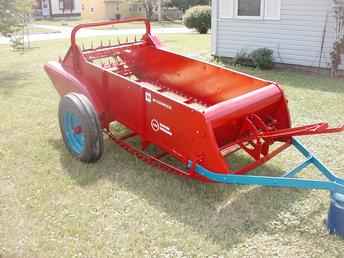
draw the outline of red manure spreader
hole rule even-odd
[[[64,59],[57,62],[49,62],[44,68],[61,97],[59,108],[59,122],[64,142],[71,154],[83,162],[97,162],[103,153],[103,135],[105,134],[117,144],[146,163],[166,171],[208,182],[235,184],[327,190],[331,192],[331,203],[327,223],[329,232],[344,236],[344,180],[335,175],[294,137],[302,136],[343,132],[344,127],[330,128],[326,122],[293,128],[286,98],[280,85],[274,82],[261,79],[242,73],[183,56],[162,48],[158,39],[152,35],[150,24],[145,18],[131,19],[82,24],[75,27],[71,36],[71,46]],[[100,44],[100,46],[87,49],[79,47],[76,40],[77,32],[81,29],[138,21],[146,23],[146,31],[142,38],[133,42]],[[283,175],[278,176],[250,175],[249,172],[268,161],[288,147],[293,147],[305,157],[304,161]],[[299,173],[311,164],[327,179],[325,180],[298,178]],[[251,161],[241,167],[228,161],[230,156],[237,151],[244,152]],[[114,121],[128,128],[128,134],[118,136],[113,133],[110,126]],[[160,151],[156,155],[147,151],[152,145]],[[166,156],[175,158],[182,166],[167,161]],[[132,138],[141,144],[135,145]]]

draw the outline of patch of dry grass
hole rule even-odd
[[[57,110],[59,98],[42,68],[43,64],[64,54],[68,45],[67,41],[35,43],[36,48],[22,55],[11,51],[6,47],[0,47],[0,118],[0,250],[1,258],[20,257],[222,257],[343,257],[344,240],[327,234],[323,223],[329,203],[327,192],[216,185],[206,185],[162,172],[148,166],[106,140],[105,156],[98,164],[86,165],[72,159],[64,147],[58,127]],[[341,123],[344,110],[344,80],[333,80],[325,77],[287,71],[272,71],[264,72],[248,69],[243,70],[269,79],[281,81],[290,100],[290,109],[296,125],[326,120],[333,124]],[[308,137],[302,140],[326,163],[339,175],[344,176],[343,134],[334,136]],[[167,47],[186,54],[201,53],[204,57],[209,51],[209,36],[191,34],[179,35],[165,35],[161,37]],[[294,152],[286,152],[254,173],[266,172],[271,174],[282,173],[282,169],[289,167],[298,159]]]

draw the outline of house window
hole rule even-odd
[[[219,12],[219,18],[228,18],[249,19],[272,20],[280,20],[281,0],[219,0],[219,4],[218,8]]]
[[[253,16],[260,17],[261,15],[261,7],[262,1],[260,0],[238,0],[238,4],[237,13],[238,16]]]
[[[74,1],[72,0],[59,0],[59,9],[62,10],[73,10],[74,8]]]
[[[59,0],[59,8],[60,10],[64,10],[64,0]]]

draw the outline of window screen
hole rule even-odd
[[[73,10],[74,8],[74,1],[72,0],[64,0],[64,9],[69,10]]]
[[[238,16],[261,16],[261,0],[238,0]]]

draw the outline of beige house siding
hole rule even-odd
[[[132,17],[145,16],[146,14],[145,9],[143,4],[137,3],[129,3],[125,0],[81,0],[81,15],[83,19],[93,20],[115,19]],[[177,19],[182,17],[182,13],[179,9],[171,8],[163,11],[163,16],[167,16],[173,19]],[[157,14],[158,9],[157,6],[154,6],[153,11],[153,18],[156,19],[158,15]]]
[[[126,1],[116,0],[100,0],[96,1],[92,0],[82,0],[82,18],[87,19],[93,20],[110,19],[114,19],[131,17],[136,16],[145,16],[145,10],[143,5],[139,4],[131,4]]]
[[[81,3],[81,17],[84,19],[90,20],[95,19],[104,19],[106,18],[105,7],[104,1],[84,0],[82,0]]]

